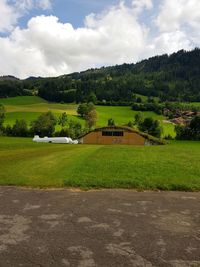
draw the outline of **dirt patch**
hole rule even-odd
[[[2,251],[6,250],[9,245],[18,245],[19,242],[25,241],[29,239],[29,235],[25,233],[30,227],[31,220],[28,218],[22,216],[16,215],[12,216],[0,215],[0,251]]]

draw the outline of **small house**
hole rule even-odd
[[[158,139],[153,137],[149,135],[138,131],[129,127],[123,126],[106,126],[108,127],[97,128],[79,137],[79,143],[84,144],[93,144],[112,145],[116,144],[127,145],[152,145],[163,144],[163,142]]]

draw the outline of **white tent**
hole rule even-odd
[[[34,142],[43,143],[55,143],[70,144],[78,144],[78,141],[76,140],[72,140],[71,138],[67,137],[47,137],[41,138],[37,135],[35,135],[33,139]]]

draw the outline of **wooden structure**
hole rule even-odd
[[[147,145],[162,144],[159,140],[144,133],[142,133],[136,130],[129,127],[123,126],[106,126],[108,127],[97,128],[94,130],[84,135],[79,138],[79,143],[84,144],[98,144],[107,145],[111,144],[132,145]]]

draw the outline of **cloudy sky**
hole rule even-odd
[[[0,0],[0,75],[13,75],[21,78],[25,78],[29,76],[55,76],[76,71],[84,70],[88,68],[102,66],[136,62],[140,60],[154,55],[166,53],[171,53],[181,49],[191,50],[192,48],[200,46],[200,0],[126,0],[122,1],[116,0]]]

